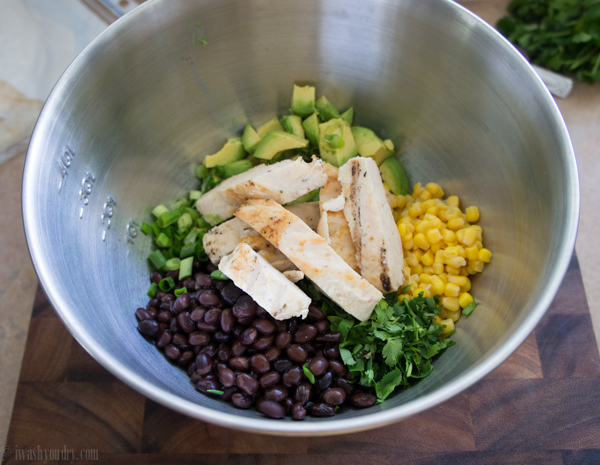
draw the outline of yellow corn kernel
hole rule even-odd
[[[478,221],[480,217],[480,213],[478,207],[474,206],[473,206],[466,208],[466,213],[467,221],[472,223]]]
[[[421,256],[420,260],[423,265],[427,266],[431,266],[434,262],[435,257],[433,253],[432,254],[431,249]]]
[[[431,252],[435,255],[439,250],[442,250],[442,242],[438,242],[436,243],[431,245],[431,249],[430,247]]]
[[[477,247],[478,251],[482,249],[483,247],[482,242],[478,240],[478,241],[475,242],[475,246]]]
[[[402,195],[399,195],[395,196],[395,202],[396,208],[400,208],[401,209],[405,207],[407,203],[406,197]]]
[[[422,202],[422,208],[424,212],[433,206],[435,206],[435,200],[433,199],[428,199]]]
[[[482,235],[482,231],[476,231],[476,234],[477,240],[482,242],[483,240]]]
[[[419,262],[419,261],[415,254],[411,252],[407,252],[405,256],[405,260],[408,265],[411,266],[416,266]]]
[[[446,273],[443,273],[439,275],[438,274],[440,281],[441,279],[444,284],[445,286],[448,282],[448,279]]]
[[[446,285],[445,289],[444,294],[449,297],[457,297],[459,294],[460,288],[461,287],[451,282],[450,282]],[[449,275],[448,278],[449,282],[451,279],[451,275]]]
[[[460,311],[456,310],[458,311],[448,311],[447,316],[449,320],[450,318],[453,322],[457,322],[460,318],[461,314],[460,315]]]
[[[447,243],[455,242],[456,240],[456,234],[452,231],[446,228],[442,228],[441,231],[442,235],[444,239]]]
[[[407,230],[406,223],[401,221],[400,220],[397,224],[398,230],[400,234],[401,237],[405,235],[408,231]]]
[[[467,281],[465,285],[460,287],[462,288],[459,290],[462,292],[469,292],[471,289],[471,282],[469,278],[467,276]]]
[[[431,266],[424,266],[423,269],[424,274],[427,274],[432,276],[434,275],[433,271],[433,267]]]
[[[485,248],[482,248],[478,253],[478,260],[485,263],[489,263],[490,260],[492,256],[492,252]]]
[[[433,295],[441,295],[444,293],[446,284],[436,275],[435,275],[431,277],[431,287],[430,289]]]
[[[412,239],[409,241],[405,242],[403,241],[402,245],[404,250],[409,250],[413,249],[414,245],[414,241]]]
[[[423,250],[425,250],[429,249],[430,245],[431,245],[424,234],[420,233],[419,233],[414,236],[414,242],[416,246]]]
[[[445,270],[448,275],[459,275],[460,271],[460,268],[454,267],[447,265],[446,264]]]
[[[434,316],[433,320],[435,324],[441,325],[443,324],[442,322],[443,320],[438,316],[440,315],[434,315]]]
[[[460,287],[460,286],[464,286],[466,283],[468,278],[464,276],[449,275],[448,278],[449,283],[455,284],[456,285]]]
[[[414,218],[418,218],[419,216],[423,214],[422,208],[421,207],[421,203],[415,203],[408,209],[410,217]]]
[[[466,277],[469,275],[468,270],[467,272],[467,267],[461,267],[460,269],[459,276]]]
[[[447,268],[450,267],[456,269],[456,273],[453,272],[453,274],[458,274],[459,268],[468,264],[464,257],[459,256],[455,257],[454,257],[446,258],[446,262]]]
[[[431,276],[425,273],[423,273],[419,275],[420,283],[425,284],[430,284],[433,282],[431,281],[432,277]]]
[[[466,258],[470,260],[477,260],[478,258],[478,253],[479,251],[475,244],[471,246],[466,248],[465,250],[466,254]]]
[[[462,213],[459,208],[451,206],[446,211],[446,217],[447,221],[452,220],[450,219],[462,218]]]
[[[466,230],[467,229],[464,228],[460,229],[455,232],[457,240],[460,243],[462,243]]]
[[[459,200],[458,196],[449,196],[446,201],[448,206],[459,207]]]
[[[443,237],[439,229],[435,228],[436,229],[427,229],[426,234],[427,238],[431,244],[435,244],[443,240]]]
[[[464,258],[466,257],[466,253],[464,248],[460,245],[457,245],[455,246],[458,253],[458,256],[460,256]]]
[[[391,188],[388,186],[386,182],[383,182],[383,187],[389,192],[391,192]]]
[[[423,292],[424,297],[426,294],[426,290],[421,287],[417,287],[412,291],[413,297],[418,297],[420,292]]]
[[[442,334],[446,334],[454,330],[454,320],[450,318],[446,318],[448,319],[441,320],[439,324],[442,326],[445,326],[444,330],[443,328]]]
[[[409,214],[408,207],[406,207],[400,214],[400,220],[405,219],[409,219]]]
[[[445,222],[447,221],[446,214],[446,209],[443,209],[441,206],[439,210],[438,209],[437,217],[441,220],[439,221]]]
[[[430,220],[432,225],[432,228],[441,230],[441,229],[446,227],[446,224],[436,216]]]
[[[421,284],[421,288],[425,291],[425,295],[424,296],[432,297],[433,295],[430,290],[431,286],[430,284]]]
[[[420,194],[419,198],[424,199],[422,200],[426,201],[432,198],[432,196],[430,192],[426,190],[425,190]]]
[[[483,271],[484,267],[484,262],[477,260],[469,260],[468,265],[471,269],[478,273]]]
[[[459,238],[459,242],[469,247],[474,245],[477,239],[477,231],[470,227],[465,229],[461,240],[457,232],[457,238]]]
[[[445,296],[443,297],[442,297],[441,301],[444,307],[444,309],[450,312],[455,312],[459,309],[458,298],[456,297],[451,297]]]
[[[431,222],[426,220],[424,220],[420,222],[415,226],[415,230],[419,233],[426,233],[430,228],[431,230]]]
[[[409,280],[408,284],[418,284],[419,282],[419,275],[417,274],[411,274],[409,278]]]
[[[445,264],[446,260],[444,253],[445,253],[445,250],[441,250],[435,253],[435,262],[438,263]]]
[[[454,231],[458,231],[464,227],[465,223],[462,217],[458,217],[458,218],[449,219],[447,224],[447,228]]]
[[[416,257],[418,261],[419,263],[422,257],[424,253],[422,250],[418,249],[417,249],[413,252]]]
[[[464,292],[459,296],[458,301],[459,304],[461,308],[465,308],[472,303],[474,299],[473,298],[468,292]]]
[[[423,272],[423,268],[421,264],[419,264],[411,268],[411,275],[414,274],[421,275]]]
[[[445,259],[455,257],[459,255],[458,250],[456,247],[452,246],[448,246],[443,252],[443,257],[444,255]]]
[[[442,263],[435,262],[434,264],[433,262],[432,269],[433,273],[437,275],[441,275],[445,271],[444,264]]]
[[[470,228],[474,229],[474,230],[482,232],[482,230],[481,226],[477,225],[470,225]]]
[[[426,185],[426,189],[430,192],[433,198],[441,198],[444,196],[444,192],[442,188],[438,184],[431,182]]]
[[[436,205],[430,207],[426,210],[426,214],[435,215],[437,219],[437,213],[439,209],[440,208]]]

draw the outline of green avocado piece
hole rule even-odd
[[[283,128],[277,118],[274,118],[256,129],[256,131],[261,141],[265,135],[270,132],[275,131],[283,131]]]
[[[302,124],[302,117],[295,115],[283,116],[281,123],[286,132],[293,134],[301,138],[305,138],[304,130]]]
[[[323,123],[335,118],[340,118],[340,114],[327,99],[324,95],[316,101],[315,105],[318,111],[319,117]]]
[[[350,125],[345,121],[340,118],[335,118],[326,122],[319,124],[319,145],[320,155],[323,160],[337,167],[339,167],[351,158],[357,156],[357,149]]]
[[[400,162],[395,158],[387,158],[379,167],[382,179],[389,187],[392,193],[396,195],[406,195],[411,193],[410,185],[404,168]]]
[[[295,205],[303,203],[311,202],[319,200],[320,188],[318,188],[305,194],[301,196],[295,200],[284,205]]]
[[[340,118],[347,122],[350,125],[354,124],[353,123],[354,112],[353,107],[351,107],[343,113],[341,114]]]
[[[222,166],[235,161],[243,159],[246,155],[241,138],[233,138],[227,140],[227,141],[221,150],[215,154],[206,156],[203,162],[207,168],[212,168],[216,166]]]
[[[252,154],[256,148],[256,147],[260,141],[260,138],[257,133],[251,125],[247,124],[244,129],[242,136],[242,143],[244,148],[247,152]]]
[[[389,139],[387,139],[383,141],[384,146],[390,150],[390,151],[394,151],[395,147],[393,142]]]
[[[310,116],[303,121],[302,124],[305,134],[308,139],[313,145],[318,146],[319,144],[319,122],[318,117],[316,112]]]
[[[377,165],[381,165],[385,160],[393,156],[394,152],[388,148],[380,138],[370,129],[361,127],[352,127],[352,133],[356,143],[359,155],[372,158],[376,161]]]
[[[304,118],[312,114],[315,109],[315,87],[311,86],[306,86],[302,87],[294,85],[292,100],[291,114]]]
[[[249,170],[253,167],[253,163],[247,159],[243,159],[228,164],[223,167],[223,172],[225,179],[226,179]]]
[[[274,158],[284,151],[297,148],[302,148],[308,146],[308,140],[286,132],[275,130],[266,134],[257,147],[254,153],[254,157],[269,160]]]

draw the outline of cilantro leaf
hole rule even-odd
[[[394,390],[398,386],[403,383],[403,376],[401,370],[396,369],[386,374],[380,381],[375,384],[377,398],[381,400],[385,400]]]
[[[343,363],[348,366],[352,366],[356,364],[356,361],[349,350],[345,348],[340,348],[340,353]]]
[[[386,364],[391,367],[395,366],[398,362],[400,357],[403,353],[402,349],[403,347],[403,343],[402,339],[398,338],[388,340],[382,351],[383,358]]]

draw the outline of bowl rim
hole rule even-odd
[[[456,379],[445,385],[443,391],[436,390],[391,409],[348,419],[331,418],[319,421],[299,422],[289,421],[279,422],[266,418],[243,418],[243,422],[238,415],[213,409],[182,398],[163,389],[150,384],[142,377],[133,373],[95,341],[87,330],[69,317],[69,302],[59,293],[54,291],[50,264],[41,259],[44,255],[40,233],[35,229],[35,220],[28,212],[33,211],[36,200],[31,193],[30,184],[35,182],[35,159],[43,154],[42,135],[45,126],[51,126],[51,115],[61,107],[61,96],[70,78],[76,74],[89,55],[102,48],[110,39],[113,31],[125,27],[139,16],[154,8],[161,0],[149,0],[111,25],[94,39],[73,61],[54,87],[41,112],[33,132],[25,161],[22,192],[22,212],[24,229],[28,248],[36,273],[48,299],[67,328],[77,341],[92,357],[117,378],[148,398],[177,412],[215,425],[248,432],[284,436],[322,436],[352,433],[384,426],[410,417],[442,403],[478,382],[502,363],[520,346],[533,330],[545,313],[555,296],[566,272],[574,249],[579,217],[580,199],[579,182],[575,155],[565,123],[556,103],[543,83],[524,57],[497,31],[482,19],[464,7],[449,0],[434,0],[455,9],[460,19],[473,22],[486,33],[491,35],[520,65],[528,74],[546,100],[551,113],[551,120],[555,124],[565,157],[567,197],[570,201],[567,206],[568,217],[564,220],[565,230],[564,239],[556,256],[556,265],[546,285],[546,291],[517,330],[487,358],[462,374]]]

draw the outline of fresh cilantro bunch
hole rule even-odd
[[[313,285],[304,280],[299,283],[301,288],[314,300],[321,302],[323,310],[327,312],[331,330],[341,332],[340,353],[344,364],[357,376],[359,385],[374,389],[379,400],[383,401],[399,386],[409,387],[409,378],[425,378],[433,371],[432,358],[448,347],[456,343],[447,339],[454,331],[441,336],[445,327],[435,323],[434,318],[442,309],[438,298],[424,297],[422,296],[397,302],[395,293],[377,304],[369,320],[361,323],[318,292]]]
[[[600,0],[513,0],[508,7],[510,15],[498,20],[497,29],[513,43],[523,48],[528,55],[531,62],[563,74],[574,74],[579,80],[591,83],[600,80]]]

